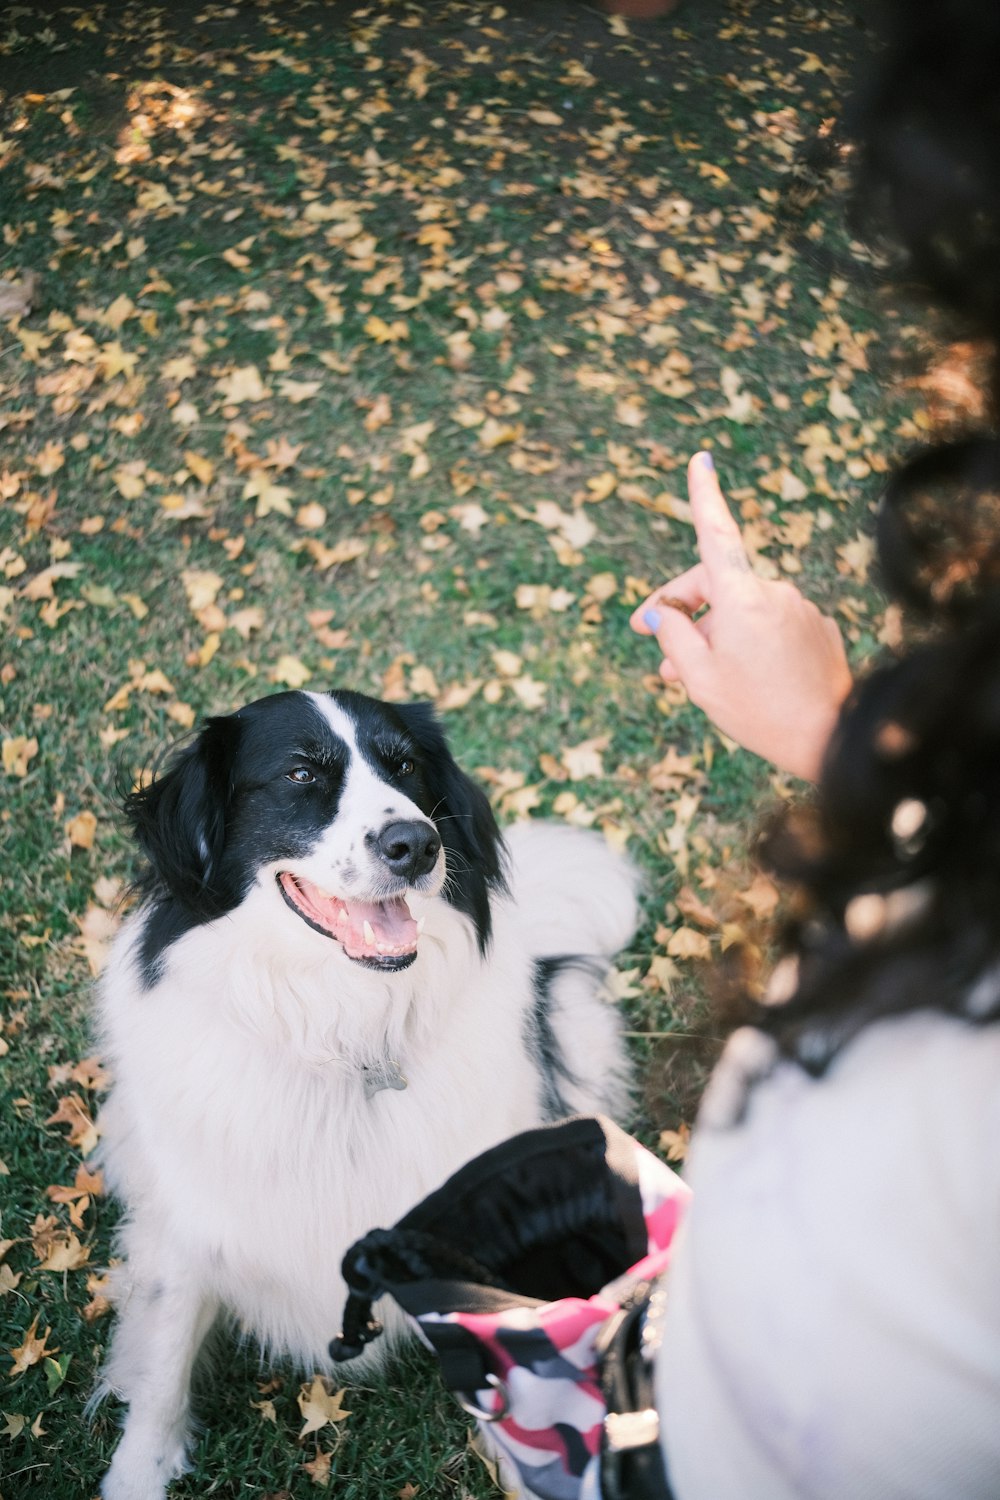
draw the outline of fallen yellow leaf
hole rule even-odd
[[[34,601],[54,598],[54,583],[61,579],[73,579],[81,572],[83,564],[74,562],[60,561],[52,564],[33,577],[21,590],[22,595],[29,600]]]
[[[259,370],[256,365],[248,365],[237,369],[216,382],[216,387],[226,404],[254,403],[265,399],[270,393],[261,378]]]
[[[117,488],[124,499],[129,500],[139,499],[145,491],[146,487],[144,478],[139,474],[123,466],[114,471],[113,477]]]
[[[312,673],[297,657],[290,655],[282,655],[269,674],[271,681],[277,684],[282,684],[294,689],[301,687],[311,679]]]
[[[520,673],[523,665],[522,658],[514,653],[506,650],[497,650],[492,653],[493,660],[497,670],[502,677],[515,677]]]
[[[63,1097],[59,1102],[57,1109],[45,1122],[46,1125],[63,1124],[69,1126],[68,1143],[80,1150],[85,1157],[97,1144],[98,1132],[85,1102],[80,1095],[74,1093]]]
[[[44,1358],[58,1352],[57,1349],[47,1347],[47,1340],[51,1335],[51,1329],[47,1328],[40,1339],[35,1335],[41,1314],[37,1314],[26,1333],[23,1343],[10,1349],[10,1353],[14,1356],[14,1364],[9,1374],[11,1379],[21,1374]]]
[[[545,701],[547,690],[545,684],[534,679],[529,674],[524,674],[509,682],[510,687],[524,707],[533,711],[541,707]]]
[[[65,829],[70,841],[71,846],[86,850],[92,848],[97,826],[96,816],[90,810],[84,810],[66,822]]]
[[[90,1257],[90,1249],[84,1246],[72,1231],[66,1231],[55,1238],[45,1258],[38,1269],[59,1272],[78,1270],[87,1263]]]
[[[575,782],[590,777],[604,775],[602,753],[610,742],[610,733],[584,741],[574,747],[566,747],[560,753],[560,760],[565,767],[570,780]]]
[[[37,738],[18,737],[6,738],[2,741],[2,761],[4,770],[7,775],[22,778],[28,774],[29,762],[37,755],[39,747]]]
[[[439,698],[440,690],[433,672],[429,667],[418,665],[413,668],[410,680],[410,689],[413,694],[431,699]]]
[[[152,671],[139,673],[132,684],[137,690],[156,694],[173,695],[175,690],[169,680],[160,669],[153,669]]]
[[[299,1435],[300,1440],[311,1433],[320,1431],[327,1425],[345,1421],[351,1413],[342,1407],[347,1392],[341,1387],[330,1393],[322,1377],[314,1376],[311,1383],[302,1385],[297,1398],[299,1409],[305,1421]]]
[[[19,283],[6,280],[0,281],[0,320],[9,320],[25,316],[31,309],[39,279],[36,272],[30,270],[24,272]]]
[[[503,423],[492,417],[488,417],[483,423],[479,431],[479,442],[485,449],[492,450],[503,445],[514,442],[523,436],[524,430],[523,424],[516,424]]]
[[[687,927],[680,927],[674,931],[667,945],[667,954],[674,958],[687,959],[708,959],[711,954],[711,944],[704,934]]]
[[[332,1458],[332,1453],[318,1448],[315,1458],[302,1464],[302,1468],[310,1477],[313,1483],[321,1487],[327,1487],[329,1483]]]
[[[83,917],[74,918],[80,929],[80,937],[73,946],[86,958],[92,975],[99,974],[106,960],[108,946],[119,925],[119,916],[101,906],[90,904]]]
[[[196,614],[215,602],[217,596],[224,583],[223,577],[212,571],[193,569],[182,570],[181,577],[191,611]]]
[[[182,727],[188,729],[193,727],[196,717],[195,711],[189,704],[176,700],[165,705],[167,716]]]
[[[376,315],[372,315],[365,322],[364,329],[368,336],[376,342],[381,344],[398,342],[408,339],[410,335],[408,323],[401,319],[396,319],[391,323],[387,323]]]
[[[309,502],[299,508],[295,516],[296,525],[304,529],[316,529],[322,526],[326,520],[326,510],[317,502]]]
[[[300,404],[315,397],[321,388],[322,384],[321,380],[305,381],[298,381],[287,378],[280,381],[278,387],[280,395],[293,404]]]
[[[186,466],[197,480],[202,484],[207,486],[214,476],[215,468],[212,461],[190,450],[185,450],[184,457]]]
[[[293,492],[287,487],[276,484],[263,468],[255,468],[251,473],[243,489],[242,496],[244,500],[257,498],[256,515],[261,519],[274,511],[291,518],[292,510],[290,502]]]

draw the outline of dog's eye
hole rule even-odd
[[[299,785],[304,785],[312,783],[316,780],[314,773],[306,767],[302,766],[298,766],[288,773],[285,778]]]
[[[400,776],[410,776],[416,769],[415,764],[413,760],[404,758],[398,764],[396,773]]]

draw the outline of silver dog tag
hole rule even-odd
[[[378,1064],[362,1065],[362,1080],[365,1097],[367,1101],[383,1090],[404,1090],[407,1086],[407,1080],[402,1073],[396,1060],[386,1059]]]

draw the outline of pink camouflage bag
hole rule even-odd
[[[347,1251],[342,1270],[350,1291],[341,1335],[330,1344],[333,1359],[352,1359],[382,1328],[372,1317],[373,1300],[391,1294],[437,1357],[445,1382],[480,1425],[507,1481],[516,1478],[516,1492],[544,1500],[664,1500],[669,1494],[652,1397],[652,1359],[665,1292],[658,1283],[690,1192],[673,1171],[607,1119],[578,1118],[513,1137],[467,1164],[389,1230],[373,1230]]]

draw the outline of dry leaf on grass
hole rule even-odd
[[[79,1094],[70,1094],[61,1099],[55,1112],[45,1120],[45,1125],[56,1125],[63,1124],[68,1126],[68,1143],[80,1151],[83,1156],[88,1155],[97,1144],[99,1134],[86,1103]]]
[[[82,953],[93,976],[101,973],[108,953],[108,946],[120,926],[120,919],[116,913],[91,903],[83,915],[73,918],[79,928],[79,937],[73,945],[77,953]]]
[[[297,1403],[304,1422],[299,1434],[300,1440],[311,1433],[318,1432],[329,1424],[336,1424],[347,1420],[351,1412],[342,1408],[347,1393],[343,1387],[330,1392],[327,1381],[315,1375],[310,1383],[302,1385],[298,1394]]]
[[[6,321],[25,316],[30,312],[37,293],[39,282],[37,273],[27,269],[18,281],[0,280],[0,320]]]
[[[84,810],[65,823],[65,830],[72,847],[88,850],[92,848],[97,827],[97,818],[90,810]]]
[[[20,736],[4,739],[0,748],[4,772],[9,776],[23,778],[27,776],[30,762],[38,753],[39,746],[37,738]]]
[[[604,773],[602,753],[610,743],[610,733],[588,739],[573,747],[564,747],[560,752],[560,759],[565,768],[570,781],[576,782],[592,777],[602,777]]]
[[[51,1334],[51,1329],[47,1328],[41,1338],[37,1337],[37,1328],[41,1314],[37,1314],[29,1328],[21,1344],[9,1349],[15,1360],[8,1376],[12,1379],[22,1374],[44,1358],[58,1352],[58,1348],[49,1348],[46,1343]]]
[[[236,369],[216,383],[216,388],[226,404],[235,405],[245,402],[254,403],[264,400],[270,393],[261,378],[258,368],[254,364]]]
[[[709,940],[704,934],[687,927],[680,927],[673,932],[667,945],[667,953],[671,958],[707,960],[711,955],[711,946]]]

